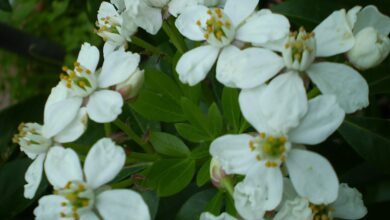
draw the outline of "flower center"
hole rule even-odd
[[[299,71],[305,71],[311,64],[314,60],[316,55],[316,43],[313,31],[312,33],[307,33],[304,28],[300,28],[299,32],[291,32],[285,44],[283,51],[283,56],[286,66],[291,69]]]
[[[85,183],[78,181],[69,181],[64,188],[54,191],[54,194],[63,196],[67,201],[61,203],[61,206],[70,208],[68,212],[60,212],[60,216],[63,218],[70,218],[79,219],[82,212],[92,209],[94,201],[94,193],[91,189],[87,187]]]
[[[28,152],[28,153],[39,154],[47,152],[47,151],[52,144],[52,140],[47,138],[43,137],[41,130],[42,130],[42,126],[36,123],[21,123],[18,127],[18,129],[19,133],[14,135],[13,140],[14,143],[18,143],[21,146],[22,150]]]
[[[232,26],[232,23],[229,17],[223,13],[222,9],[218,8],[208,10],[209,19],[204,23],[199,20],[195,23],[200,27],[204,34],[205,39],[212,45],[218,47],[223,47],[231,43],[235,36],[235,30]]]
[[[285,156],[286,152],[291,148],[291,144],[287,140],[286,136],[276,136],[268,135],[264,133],[261,133],[249,142],[249,147],[251,151],[257,153],[256,159],[259,161],[265,160],[266,161],[265,165],[268,167],[278,167],[281,163],[285,161]]]
[[[316,205],[311,203],[310,202],[309,207],[312,211],[313,215],[313,220],[330,220],[334,217],[332,217],[332,212],[335,210],[327,205]]]
[[[95,74],[93,74],[91,70],[87,69],[80,65],[80,63],[76,62],[74,64],[74,69],[72,70],[65,66],[61,68],[65,72],[60,74],[60,79],[66,83],[66,87],[73,91],[75,95],[82,96],[80,97],[85,97],[92,93],[96,88],[96,78]]]
[[[108,16],[106,17],[101,18],[96,22],[96,26],[100,29],[97,30],[97,34],[103,38],[103,40],[107,41],[110,37],[110,34],[120,34],[119,31],[122,23],[121,18],[117,16],[113,17]]]

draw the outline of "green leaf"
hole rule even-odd
[[[210,141],[214,139],[212,136],[210,136],[200,129],[196,127],[189,124],[183,123],[178,123],[180,124],[175,124],[175,127],[180,136],[181,136],[185,139],[191,142],[200,143],[207,141]]]
[[[195,161],[190,159],[183,159],[185,160],[177,159],[164,159],[158,161],[154,163],[149,172],[147,176],[148,176],[149,185],[155,188],[159,196],[170,196],[179,192],[187,186],[191,181],[194,175],[195,171]]]
[[[9,12],[12,11],[12,7],[9,1],[10,0],[0,0],[0,10],[7,11]]]
[[[160,93],[153,92],[145,89],[143,89],[140,93],[136,101],[129,105],[138,113],[147,119],[152,120],[166,122],[180,122],[186,120],[180,106],[172,99],[167,96]]]
[[[27,199],[23,197],[24,190],[24,186],[25,182],[24,175],[28,167],[31,163],[31,160],[27,159],[19,159],[8,163],[0,168],[0,195],[1,193],[0,202],[0,219],[10,219],[27,208],[31,205],[37,200],[47,187],[48,185],[46,180],[43,180],[38,190],[37,191],[36,196],[32,199]]]
[[[97,18],[97,13],[99,8],[102,1],[103,0],[87,0],[86,3],[86,7],[89,19],[93,25],[96,22]]]
[[[209,122],[208,124],[208,119],[202,112],[199,107],[199,106],[196,105],[187,98],[182,98],[181,101],[181,106],[185,115],[187,120],[193,125],[201,129],[205,132],[209,132],[209,126],[208,128]],[[213,135],[209,133],[211,136]]]
[[[200,187],[204,185],[209,181],[210,181],[210,165],[211,159],[207,161],[201,166],[201,167],[198,172],[196,178],[196,183],[198,187]]]
[[[153,69],[146,69],[145,72],[145,77],[146,85],[149,90],[154,91],[158,93],[160,93],[169,97],[173,100],[179,102],[181,95],[182,97],[181,92],[179,88],[176,84],[174,80],[172,79],[166,74],[160,71]]]
[[[189,156],[191,152],[182,140],[175,136],[167,133],[159,132],[152,132],[150,139],[151,142],[154,148],[158,153],[169,156],[176,157],[187,157]]]
[[[239,130],[241,117],[241,113],[238,100],[239,98],[239,93],[237,89],[234,89],[226,87],[223,89],[222,98],[222,109],[225,117],[230,127],[233,129],[234,133],[237,133]]]
[[[214,189],[207,189],[209,190],[202,191],[195,194],[187,200],[181,208],[176,217],[175,220],[198,220],[201,214],[205,209],[209,201],[214,195],[217,191]]]
[[[223,206],[224,192],[222,191],[218,191],[217,193],[208,204],[205,211],[207,211],[215,215],[217,215],[221,212],[222,204]]]
[[[146,204],[148,205],[149,211],[151,215],[151,219],[155,219],[158,210],[159,204],[159,199],[157,195],[154,191],[143,191],[139,192],[143,198]]]
[[[288,1],[284,1],[283,3],[274,5],[271,9],[274,13],[279,13],[284,15],[288,17],[292,23],[298,26],[304,26],[308,31],[312,29],[335,10],[347,5],[341,3],[340,1],[334,0],[317,0],[313,1],[301,0],[290,0]]]
[[[390,172],[390,121],[388,120],[371,118],[361,117],[347,117],[341,126],[338,130],[345,139],[354,149],[359,155],[382,171],[386,172]]]
[[[195,147],[191,153],[191,158],[196,159],[194,160],[203,159],[207,157],[210,157],[209,150],[209,144],[205,143],[206,144],[200,144],[199,146]]]
[[[390,180],[384,180],[386,181],[381,181],[381,182],[370,185],[367,188],[366,197],[365,199],[366,203],[377,203],[386,202],[390,201]]]
[[[210,126],[210,130],[212,131],[214,137],[218,136],[222,134],[223,126],[223,119],[218,107],[214,102],[210,107],[208,113],[208,117]]]
[[[370,96],[371,95],[390,93],[390,76],[389,72],[390,66],[390,57],[389,57],[379,66],[374,68],[362,73],[369,85]]]

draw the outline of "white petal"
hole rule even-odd
[[[198,83],[203,80],[211,69],[217,58],[219,53],[219,49],[209,45],[205,46],[201,46],[191,50],[185,53],[179,60],[176,67],[176,70],[179,75],[181,82],[186,83],[192,86]]]
[[[197,5],[197,0],[171,0],[169,4],[169,8],[168,9],[170,14],[176,17],[187,9],[196,5]]]
[[[57,86],[53,88],[51,92],[45,105],[44,114],[44,124],[42,128],[42,133],[45,138],[50,138],[62,131],[62,130],[72,122],[77,115],[80,107],[82,103],[82,98],[78,97],[70,97],[67,89],[64,84],[60,82]]]
[[[357,16],[357,20],[354,27],[354,34],[356,34],[361,30],[367,27],[371,27],[375,28],[378,32],[385,36],[389,35],[390,31],[390,17],[383,14],[378,10],[376,6],[372,5],[369,5],[361,10],[358,14]]]
[[[293,199],[284,202],[282,207],[281,208],[277,213],[274,218],[274,220],[313,220],[312,211],[309,207],[309,202],[308,200],[303,198],[298,197]]]
[[[120,171],[123,167],[125,163],[126,156],[124,151],[122,147],[116,145],[111,139],[107,138],[103,138],[96,142],[90,150],[86,158],[84,166],[84,171],[87,182],[89,186],[93,188],[97,188],[107,183],[113,179]]]
[[[150,7],[143,1],[140,1],[140,5],[138,10],[138,14],[134,17],[134,21],[136,24],[147,32],[153,35],[157,34],[157,32],[161,29],[162,25],[162,18],[161,9]]]
[[[42,177],[43,167],[43,163],[46,156],[45,154],[40,154],[30,165],[27,170],[25,174],[25,179],[27,183],[24,186],[24,197],[30,199],[34,197],[37,190],[40,184]]]
[[[320,63],[314,64],[306,71],[311,79],[318,87],[320,91],[324,94],[332,94],[336,96],[339,105],[344,109],[346,113],[352,113],[369,105],[368,94],[369,94],[368,85],[364,78],[355,70],[347,65],[327,62],[322,62]]]
[[[98,195],[96,203],[97,208],[102,217],[106,220],[150,220],[150,216],[148,208],[146,204],[143,200],[141,196],[137,193],[131,190],[120,189],[122,190],[112,190],[106,191]]]
[[[187,38],[194,41],[200,41],[205,40],[204,34],[200,27],[197,25],[197,21],[201,21],[201,24],[205,24],[207,19],[210,17],[207,13],[208,9],[207,7],[200,5],[195,7],[191,7],[186,10],[176,19],[175,24],[180,33],[186,37]]]
[[[255,9],[259,2],[259,0],[239,0],[241,1],[233,0],[227,0],[225,6],[223,10],[229,17],[232,20],[233,26],[237,27],[239,25],[254,12]]]
[[[291,128],[298,126],[300,121],[305,115],[307,111],[307,100],[305,88],[302,80],[296,72],[289,72],[280,75],[271,81],[259,98],[259,100],[263,105],[261,109],[259,109],[267,120],[267,124],[271,126],[275,130],[285,135]]]
[[[244,180],[247,184],[255,188],[262,188],[262,190],[265,195],[265,200],[263,201],[261,206],[266,210],[272,210],[276,208],[280,203],[282,198],[283,192],[283,186],[284,182],[282,173],[279,167],[269,168],[265,166],[263,161],[261,162],[258,161],[258,163],[250,169],[247,175]]]
[[[234,192],[233,196],[235,205],[237,211],[244,219],[257,220],[263,220],[264,215],[266,211],[263,206],[267,196],[265,190],[262,186],[258,186],[242,181],[235,186]]]
[[[100,5],[99,9],[97,14],[98,22],[100,22],[102,18],[111,17],[119,16],[119,15],[114,6],[115,5],[110,4],[109,2],[103,1]]]
[[[99,59],[100,54],[98,48],[89,44],[90,43],[84,43],[82,46],[80,51],[78,55],[77,62],[79,62],[81,66],[88,69],[92,72],[95,72]]]
[[[110,41],[106,41],[104,44],[103,49],[103,53],[104,59],[110,54],[115,51],[118,47],[119,46],[115,44],[117,43]]]
[[[353,9],[348,10],[347,15],[347,17],[349,25],[349,26],[352,30],[353,28],[354,27],[357,20],[357,15],[360,11],[363,8],[360,6],[356,6],[352,8]]]
[[[262,44],[266,43],[270,41],[276,41],[285,38],[288,34],[290,30],[290,25],[288,19],[282,15],[270,13],[263,13],[264,9],[249,17],[247,20],[237,31],[236,39],[246,42],[257,44]]]
[[[199,220],[237,220],[236,218],[230,215],[229,214],[224,212],[225,213],[220,214],[219,216],[215,216],[209,212],[203,212],[201,215]]]
[[[47,178],[52,185],[56,188],[62,188],[70,181],[83,181],[83,176],[81,167],[79,159],[75,151],[71,149],[66,149],[62,147],[56,146],[50,149],[47,155],[44,165],[45,171]]]
[[[334,12],[329,16],[315,28],[314,32],[317,45],[317,57],[327,57],[346,52],[352,48],[354,44],[354,39],[351,28],[350,28],[345,10],[344,9]]]
[[[100,123],[105,123],[114,121],[117,117],[122,111],[123,101],[122,96],[118,92],[107,90],[95,91],[90,97],[87,106],[87,110],[89,117],[94,121]]]
[[[306,198],[312,203],[317,204],[328,204],[336,200],[338,193],[339,183],[335,172],[328,160],[316,153],[305,150],[292,149],[287,156],[286,165],[292,182],[296,191],[301,197]]]
[[[80,214],[80,220],[100,220],[100,219],[94,212],[90,211],[85,211],[81,213]]]
[[[239,135],[226,135],[218,138],[213,141],[210,146],[210,153],[213,157],[219,161],[222,167],[227,174],[240,174],[245,175],[251,167],[258,162],[256,159],[256,153],[250,151],[249,143],[253,138],[252,136],[245,134]]]
[[[258,44],[253,44],[254,46],[266,48],[271,50],[274,51],[282,53],[284,49],[285,43],[287,38],[281,38],[280,40],[272,41],[266,42],[268,43]]]
[[[78,139],[85,131],[87,127],[87,123],[88,119],[85,106],[84,108],[83,106],[78,113],[77,117],[66,127],[54,137],[54,140],[59,143],[65,143],[74,141]]]
[[[266,89],[265,85],[252,89],[248,89],[242,90],[239,96],[239,100],[240,108],[246,120],[259,132],[271,133],[273,134],[277,132],[267,124],[267,119],[260,110],[263,108],[264,104],[260,99],[260,98]]]
[[[137,53],[126,52],[122,50],[118,50],[109,54],[105,59],[103,64],[101,73],[98,78],[99,88],[106,88],[110,86],[118,84],[124,81],[129,78],[132,73],[136,70],[140,61],[140,57]]]
[[[349,187],[347,184],[340,184],[339,189],[338,197],[336,201],[330,206],[334,209],[333,216],[337,218],[346,219],[359,219],[364,217],[367,213],[367,209],[364,205],[362,197],[362,195],[357,189]]]
[[[240,51],[236,46],[229,46],[223,49],[217,63],[216,76],[218,80],[226,86],[237,88],[246,89],[261,85],[274,76],[284,67],[284,63],[283,59],[271,51],[260,48],[250,48]]]
[[[335,96],[331,95],[321,95],[309,101],[309,107],[308,112],[297,127],[291,130],[288,135],[290,141],[294,143],[307,144],[313,145],[318,144],[322,142],[327,138],[340,126],[343,121],[345,114],[344,110],[339,107],[336,100]]]
[[[41,198],[39,201],[38,207],[34,210],[35,219],[38,220],[70,220],[70,218],[62,218],[60,215],[61,212],[68,213],[71,211],[69,207],[60,206],[62,205],[60,204],[67,201],[64,197],[56,195],[49,195]]]

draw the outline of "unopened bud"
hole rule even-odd
[[[349,60],[356,68],[363,70],[368,69],[374,67],[378,65],[386,58],[390,51],[390,39],[386,36],[381,35],[377,30],[371,27],[367,27],[360,31],[355,37],[355,44],[353,48],[347,53]]]
[[[139,92],[142,87],[144,80],[144,71],[142,70],[137,69],[127,80],[122,83],[117,85],[116,87],[116,91],[117,91],[121,94],[125,101],[126,100],[127,100],[135,97]]]
[[[212,159],[210,165],[210,177],[212,182],[215,187],[220,188],[221,186],[221,182],[227,175],[223,169],[220,163],[217,159],[213,158]]]

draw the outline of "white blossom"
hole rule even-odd
[[[45,196],[40,199],[38,207],[34,211],[37,220],[75,219],[86,220],[93,220],[97,219],[114,220],[124,219],[129,220],[147,220],[151,218],[147,206],[140,195],[135,191],[127,189],[118,189],[106,190],[103,186],[111,181],[121,170],[125,162],[125,155],[124,151],[120,146],[116,146],[109,138],[103,138],[94,145],[89,152],[86,158],[83,171],[76,153],[70,149],[65,149],[59,146],[52,147],[48,153],[47,158],[44,165],[47,178],[54,188],[54,194]]]

